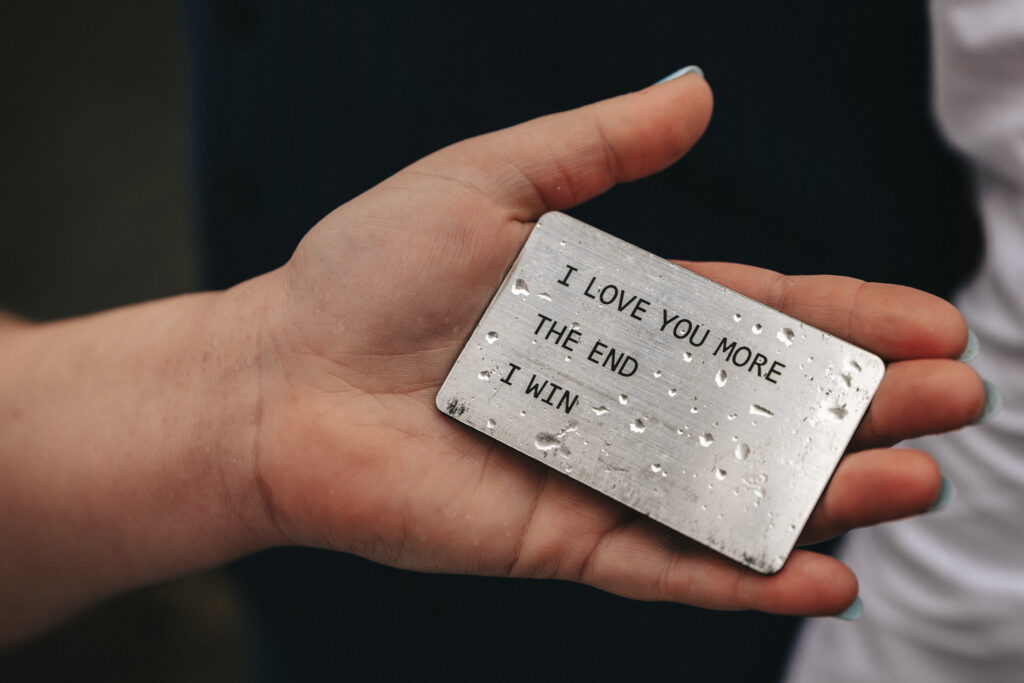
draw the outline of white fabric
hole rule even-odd
[[[957,497],[947,510],[850,534],[840,555],[859,574],[864,613],[856,623],[823,618],[806,622],[786,675],[787,683],[855,682],[1024,681],[1024,0],[932,0],[931,11],[936,112],[944,135],[970,162],[975,171],[979,209],[985,232],[986,248],[982,268],[955,300],[980,340],[980,354],[973,367],[997,385],[1003,397],[1003,410],[989,422],[948,435],[918,440],[911,444],[933,453],[957,489]]]

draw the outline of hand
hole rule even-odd
[[[336,210],[308,234],[287,266],[257,281],[265,299],[256,365],[259,369],[259,430],[252,453],[252,482],[271,527],[263,542],[314,545],[351,552],[391,565],[420,570],[578,580],[635,599],[676,601],[720,609],[752,608],[790,614],[827,614],[842,611],[857,595],[855,576],[834,558],[797,550],[782,571],[771,577],[758,575],[438,413],[433,397],[479,316],[540,214],[551,209],[568,209],[620,183],[640,178],[676,162],[702,134],[711,113],[711,94],[703,79],[691,75],[634,93],[462,142],[426,157]],[[756,268],[727,264],[685,264],[691,269],[894,361],[852,445],[805,530],[804,541],[818,541],[851,528],[922,512],[937,499],[942,480],[936,464],[923,452],[882,448],[908,436],[957,428],[979,415],[984,397],[981,381],[968,367],[953,360],[965,346],[966,326],[957,311],[941,300],[907,288],[830,277],[788,278]]]

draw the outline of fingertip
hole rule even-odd
[[[968,363],[972,361],[977,357],[980,347],[979,341],[975,333],[968,327],[967,334],[967,339],[963,350],[958,360],[965,363]]]
[[[864,336],[877,339],[876,352],[890,360],[917,358],[941,358],[956,359],[965,351],[968,339],[968,325],[959,310],[949,302],[937,296],[905,286],[877,283],[868,283],[871,306],[866,308],[874,312],[860,321],[869,333]]]
[[[663,78],[655,82],[656,85],[680,78],[687,75],[693,74],[705,78],[704,72],[698,65],[689,65],[676,70]]]
[[[655,129],[664,141],[664,150],[669,154],[670,164],[685,154],[702,136],[710,122],[713,109],[713,95],[712,90],[701,69],[695,65],[683,68],[641,91],[641,95],[660,98],[668,97],[670,100],[665,107],[661,126]],[[646,111],[651,111],[650,107],[645,107]],[[671,82],[671,86],[662,87]]]
[[[927,512],[937,512],[950,506],[956,497],[956,487],[950,480],[943,475],[940,491],[936,499]]]
[[[989,420],[998,413],[1002,406],[1002,397],[1000,392],[996,386],[988,380],[983,379],[981,380],[984,391],[984,397],[979,411],[972,424],[981,424]]]
[[[771,577],[759,577],[767,582],[753,608],[772,613],[808,616],[827,616],[837,614],[851,605],[858,595],[859,585],[856,576],[850,568],[835,558],[811,551],[797,550],[792,553],[783,570]]]
[[[858,596],[854,599],[853,603],[842,612],[833,616],[837,619],[847,621],[853,621],[857,620],[861,617],[863,610],[863,604],[860,597]]]

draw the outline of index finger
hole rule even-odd
[[[870,282],[848,277],[823,275],[787,276],[770,270],[733,263],[673,261],[679,265],[795,318],[891,360],[932,357],[957,359],[965,348],[968,334],[966,322],[957,309],[942,298],[905,286]]]

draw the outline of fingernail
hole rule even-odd
[[[1001,395],[996,386],[986,379],[982,379],[985,392],[985,401],[981,412],[978,417],[974,420],[973,424],[980,424],[988,421],[999,411],[1002,405],[1002,400]]]
[[[979,342],[977,337],[973,331],[969,327],[967,341],[964,349],[958,360],[962,362],[969,363],[977,357],[979,349]]]
[[[703,78],[704,78],[704,71],[698,66],[694,65],[690,65],[677,70],[665,77],[655,83],[655,85],[679,78],[688,74],[696,74]]]
[[[950,480],[943,476],[940,492],[937,498],[930,508],[926,512],[935,512],[947,508],[953,501],[956,497],[956,489],[954,485]]]
[[[835,615],[835,618],[847,621],[854,621],[860,618],[863,611],[863,607],[861,599],[858,596],[850,606],[840,614]]]

